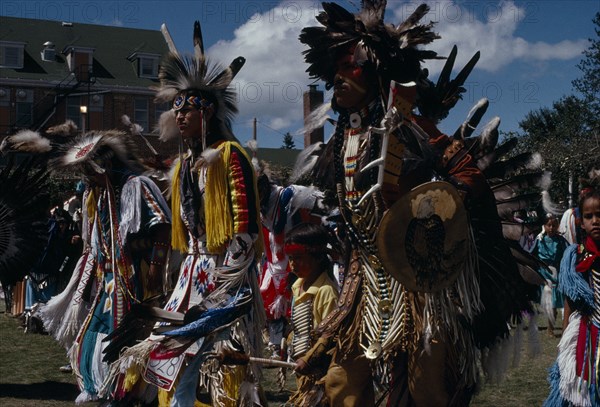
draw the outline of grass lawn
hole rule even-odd
[[[72,375],[59,372],[59,367],[67,363],[65,351],[48,335],[25,334],[17,319],[4,313],[3,303],[0,307],[0,407],[42,407],[75,406],[74,400],[78,393],[75,380]],[[493,385],[487,383],[473,401],[472,406],[480,407],[487,406],[508,406],[512,407],[527,406],[540,406],[549,391],[546,380],[548,367],[554,362],[559,338],[550,338],[543,329],[539,334],[543,354],[534,360],[524,357],[519,367],[511,370],[507,378],[501,384]],[[276,383],[277,369],[265,369],[264,387],[271,406],[278,406],[287,399],[295,383],[293,375],[288,374],[286,390],[279,392]],[[84,407],[94,406],[98,403],[84,403]],[[539,325],[546,326],[541,321]]]

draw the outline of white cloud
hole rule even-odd
[[[538,42],[530,42],[516,34],[518,28],[524,24],[529,23],[527,9],[516,5],[511,1],[489,2],[467,2],[461,3],[449,0],[427,1],[432,9],[423,20],[425,22],[430,20],[436,22],[435,30],[442,37],[428,46],[443,56],[448,54],[453,45],[457,45],[459,51],[455,65],[459,69],[468,61],[475,52],[480,51],[481,57],[476,68],[491,72],[495,72],[518,60],[535,63],[539,61],[560,60],[567,60],[579,57],[588,44],[584,38],[574,41],[565,40],[557,43]],[[395,6],[393,13],[395,22],[403,21],[415,9],[418,3],[405,4],[389,3]],[[434,61],[426,63],[432,74],[438,73],[443,65],[444,61]]]
[[[226,64],[239,55],[246,57],[246,64],[234,80],[238,90],[240,115],[236,121],[239,136],[243,139],[250,133],[252,118],[257,117],[260,122],[278,131],[295,133],[302,125],[302,95],[310,82],[302,54],[304,47],[298,39],[302,27],[319,25],[315,18],[318,3],[285,1],[265,12],[255,14],[235,30],[233,40],[219,41],[208,50],[208,54]],[[446,0],[428,1],[432,10],[422,21],[436,21],[435,30],[443,37],[429,46],[444,57],[456,43],[459,51],[455,67],[460,70],[476,51],[481,51],[481,57],[475,69],[494,73],[516,61],[526,61],[535,66],[540,63],[555,60],[566,60],[577,58],[587,46],[587,40],[566,40],[556,43],[528,41],[517,34],[519,28],[528,23],[526,10],[511,1],[461,2]],[[388,1],[387,22],[398,23],[405,20],[420,2],[409,3]],[[443,61],[427,62],[431,75],[435,78],[443,65]],[[270,143],[280,145],[281,135],[264,128],[265,138],[274,140]],[[343,5],[354,11],[347,3]]]
[[[235,84],[238,91],[240,116],[237,123],[244,124],[249,128],[253,117],[272,128],[283,132],[295,130],[302,125],[302,95],[310,81],[305,71],[306,67],[302,54],[304,47],[298,39],[302,27],[316,25],[315,10],[305,5],[301,9],[297,3],[285,2],[269,11],[254,15],[244,24],[235,30],[232,41],[219,41],[206,52],[226,63],[239,55],[246,57],[246,63],[235,79]],[[275,137],[280,142],[280,135],[270,132],[269,137]]]

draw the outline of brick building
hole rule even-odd
[[[165,156],[174,155],[178,150],[178,140],[161,143],[153,132],[161,113],[171,107],[166,104],[155,104],[153,87],[158,85],[158,70],[161,59],[169,50],[160,31],[32,19],[1,16],[0,21],[0,143],[4,137],[24,128],[42,130],[70,119],[85,130],[126,129],[120,120],[124,113],[145,129],[145,134],[156,150]],[[299,150],[290,150],[259,148],[259,157],[276,166],[291,168]],[[137,141],[142,151],[148,151],[141,139]],[[82,105],[86,112],[82,114]],[[3,160],[0,156],[0,167]]]
[[[0,27],[0,138],[21,128],[41,130],[69,119],[85,130],[123,128],[121,118],[124,113],[150,133],[153,129],[161,112],[169,108],[166,104],[158,105],[153,102],[153,91],[149,88],[158,84],[158,68],[161,57],[169,51],[160,31],[8,17],[2,17]],[[153,144],[158,141],[151,137]]]

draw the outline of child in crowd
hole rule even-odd
[[[551,274],[545,269],[540,270],[546,279],[548,283],[543,289],[541,304],[548,316],[548,334],[554,337],[554,326],[558,308],[563,309],[563,296],[559,291],[557,286],[558,280],[558,272],[560,268],[560,263],[567,246],[569,245],[566,239],[558,233],[559,223],[555,215],[548,213],[545,218],[545,222],[543,226],[543,230],[537,237],[533,253],[549,267]]]
[[[322,386],[314,385],[317,377],[313,375],[304,375],[308,369],[305,362],[302,358],[314,343],[311,333],[316,326],[336,307],[338,296],[338,288],[332,276],[332,265],[327,253],[328,232],[322,226],[306,223],[298,225],[292,229],[286,238],[285,251],[289,258],[291,270],[298,278],[292,287],[293,298],[292,303],[292,313],[293,337],[290,355],[297,364],[297,381],[298,389],[290,398],[289,403],[295,406],[317,406],[321,405],[324,393]],[[328,365],[324,365],[322,370],[326,370]]]
[[[582,230],[584,234],[582,244],[570,246],[565,252],[561,265],[561,271],[559,275],[559,289],[565,294],[564,332],[560,342],[557,361],[551,369],[549,376],[551,392],[544,406],[600,406],[598,375],[600,364],[598,357],[598,344],[600,320],[600,178],[596,178],[584,184],[580,195],[579,206]]]

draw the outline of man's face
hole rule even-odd
[[[202,111],[195,108],[191,106],[185,106],[176,112],[176,123],[181,134],[184,139],[190,139],[196,137],[200,137],[202,133]]]
[[[364,73],[361,67],[354,62],[352,53],[348,53],[341,56],[336,63],[336,74],[334,80],[334,95],[337,105],[345,109],[358,110],[367,105],[369,101],[369,94],[367,81]]]

